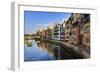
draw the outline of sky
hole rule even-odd
[[[62,22],[62,20],[67,19],[70,17],[71,13],[66,13],[62,12],[64,13],[60,12],[50,12],[36,11],[24,11],[24,27],[25,31],[23,32],[26,34],[35,33],[38,31],[36,30],[47,28],[48,26],[49,25],[57,22],[59,22],[57,23]]]

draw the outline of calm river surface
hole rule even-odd
[[[32,44],[30,46],[27,44],[25,44],[24,49],[24,61],[36,61],[49,60],[55,60],[60,59],[60,52],[59,54],[60,50],[60,47],[56,45],[50,44],[49,42],[39,41],[32,40],[28,40],[27,39],[28,43]]]
[[[57,60],[72,59],[82,59],[83,57],[71,50],[71,49],[67,47],[62,47],[64,46],[60,45],[59,46],[52,43],[52,45],[50,42],[42,41],[37,40],[39,41],[31,40],[27,40],[25,41],[24,50],[24,60],[25,62],[29,61],[27,62],[32,61],[42,61],[46,60],[44,61],[51,60]]]

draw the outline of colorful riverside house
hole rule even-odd
[[[73,26],[72,31],[72,43],[77,46],[79,46],[81,41],[80,38],[80,20],[81,14],[79,13],[73,13],[71,17],[72,17],[72,28]]]
[[[54,24],[53,33],[53,37],[54,35],[53,39],[56,40],[60,40],[60,25],[62,24],[58,23],[56,23]]]
[[[65,41],[65,26],[64,22],[63,22],[60,27],[60,39],[61,41]]]
[[[90,14],[83,14],[83,16],[81,28],[82,41],[82,45],[85,47],[88,52],[90,52]]]
[[[65,24],[65,40],[66,42],[71,44],[72,42],[72,21],[71,16],[69,19],[64,21],[63,24]]]
[[[53,32],[54,26],[55,25],[51,24],[47,27],[48,37],[48,39],[53,39],[54,37]]]
[[[37,34],[42,40],[43,36],[42,34],[43,34],[42,31],[43,33],[43,29],[41,29],[37,31]]]
[[[47,30],[45,29],[41,29],[37,31],[37,35],[41,38],[39,39],[44,39],[45,37],[45,40],[48,36]]]

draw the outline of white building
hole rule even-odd
[[[61,24],[60,23],[56,23],[54,24],[53,33],[53,37],[54,35],[53,39],[56,40],[60,40],[60,28]]]

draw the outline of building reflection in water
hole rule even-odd
[[[25,49],[24,49],[24,61],[40,61],[41,60],[42,61],[42,60],[59,60],[60,59],[60,47],[57,46],[57,45],[52,44],[49,42],[39,40],[37,41],[37,40],[32,40],[31,42],[27,40],[25,41]],[[38,57],[40,57],[39,59]],[[32,44],[31,44],[32,43]],[[38,59],[37,58],[38,58]]]
[[[39,41],[35,40],[32,40],[32,45],[28,42],[26,43],[31,45],[25,45],[24,54],[24,61],[35,61],[50,60],[57,60],[72,59],[82,59],[82,57],[78,55],[73,52],[68,51],[70,48],[67,47],[65,48],[61,46],[50,43],[50,42],[38,40]]]
[[[49,55],[54,56],[57,60],[57,54],[58,56],[59,57],[60,57],[58,53],[61,51],[58,52],[59,48],[58,49],[57,45],[50,44],[49,42],[41,41],[36,41],[38,47],[42,50],[48,52]],[[58,59],[59,59],[60,58],[58,58]]]

